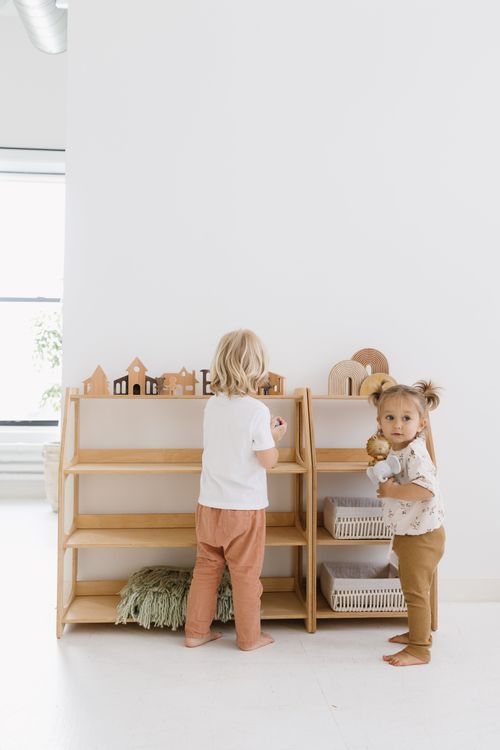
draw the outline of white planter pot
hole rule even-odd
[[[44,444],[42,452],[44,463],[44,472],[46,495],[47,499],[50,503],[53,510],[58,511],[58,488],[60,451],[61,447],[59,442]]]

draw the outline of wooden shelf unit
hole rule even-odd
[[[313,483],[313,511],[315,519],[313,534],[313,547],[314,557],[313,568],[316,575],[317,559],[317,548],[328,546],[350,546],[354,548],[364,546],[389,545],[390,541],[374,539],[358,540],[334,539],[323,525],[323,514],[318,511],[318,475],[326,473],[331,474],[357,474],[366,472],[370,459],[365,448],[316,448],[314,402],[334,402],[343,401],[352,402],[369,400],[364,396],[345,396],[313,395],[308,389],[308,395],[311,437],[311,459]],[[314,590],[313,599],[314,627],[317,619],[358,618],[407,618],[406,612],[334,612],[321,593],[318,582]],[[432,629],[437,631],[437,574],[435,575],[431,591]],[[426,431],[428,449],[432,459],[435,463],[435,456],[430,423]],[[332,429],[334,429],[334,420],[332,420]]]
[[[202,449],[159,449],[155,448],[109,449],[81,448],[80,443],[82,401],[101,399],[128,402],[135,400],[190,401],[209,398],[205,396],[86,396],[73,389],[67,389],[62,426],[59,484],[58,585],[57,604],[57,636],[61,637],[66,624],[115,622],[119,593],[127,581],[81,580],[78,575],[78,550],[83,549],[107,549],[196,548],[194,513],[80,513],[80,477],[86,475],[166,475],[201,474]],[[290,547],[293,557],[293,576],[263,578],[262,619],[303,619],[309,633],[314,629],[313,599],[315,595],[316,579],[313,563],[313,543],[314,521],[312,505],[312,483],[309,402],[306,389],[299,389],[289,396],[258,396],[259,400],[268,401],[286,400],[294,402],[293,417],[288,427],[293,436],[293,448],[279,448],[279,463],[269,474],[290,476],[292,480],[291,510],[287,512],[266,512],[266,547]],[[65,555],[71,555],[71,580],[65,581]],[[68,504],[66,490],[68,482],[73,482],[73,502]],[[73,447],[71,458],[67,459],[69,438],[72,429]]]

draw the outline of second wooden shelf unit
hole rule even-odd
[[[311,438],[311,458],[313,482],[313,511],[315,519],[313,534],[313,542],[314,558],[313,567],[316,572],[317,564],[317,548],[327,546],[353,547],[387,545],[390,541],[377,539],[357,540],[335,539],[323,525],[323,514],[318,511],[318,476],[322,474],[364,474],[369,465],[370,458],[364,447],[328,448],[316,448],[314,402],[328,402],[332,403],[342,401],[348,402],[367,401],[366,396],[333,396],[319,395],[314,397],[309,389],[308,396]],[[331,609],[321,592],[317,584],[313,593],[313,610],[316,624],[316,619],[377,618],[407,618],[406,612],[338,612]],[[431,593],[432,629],[437,630],[437,574],[433,582]],[[435,455],[430,422],[426,431],[427,446],[431,457],[435,463]]]

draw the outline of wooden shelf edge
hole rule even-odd
[[[196,548],[196,533],[194,528],[123,528],[94,528],[76,529],[66,537],[64,545],[65,549],[100,548]],[[266,528],[266,547],[285,547],[306,546],[307,540],[304,534],[295,526],[283,527],[271,526]]]
[[[400,611],[394,612],[357,611],[341,612],[332,610],[322,593],[318,582],[316,619],[354,619],[377,618],[407,618],[407,611],[402,612]]]
[[[136,475],[157,474],[194,474],[201,473],[202,463],[196,464],[181,463],[175,464],[161,463],[107,462],[109,463],[77,463],[66,466],[63,470],[65,475],[94,474],[132,474]],[[308,474],[309,468],[296,462],[282,462],[272,469],[268,470],[269,474],[278,475]]]
[[[104,462],[102,463],[75,463],[65,467],[63,471],[67,475],[90,474],[136,474],[140,475],[151,474],[181,474],[185,473],[194,474],[201,472],[201,463],[197,464],[188,464],[146,463]]]
[[[181,400],[188,401],[207,400],[212,396],[203,394],[187,395],[175,395],[177,396],[152,394],[148,395],[144,394],[140,395],[111,394],[99,395],[83,394],[70,394],[70,401],[95,400],[118,400],[122,401],[129,400],[161,401],[166,400],[172,401]],[[284,394],[280,395],[256,395],[252,398],[269,401],[284,400],[300,401],[303,397],[301,394]]]
[[[333,619],[356,619],[379,618],[400,618],[407,619],[407,612],[356,612],[358,611],[351,612],[337,612],[330,609],[326,610],[318,609],[316,616],[318,620]]]
[[[369,466],[369,462],[316,462],[316,471],[319,473],[365,473]]]
[[[120,600],[119,595],[77,595],[67,608],[63,620],[64,624],[83,624],[116,623],[116,608]],[[261,619],[302,619],[306,617],[306,609],[296,594],[292,591],[266,592],[262,595],[261,606]]]
[[[322,526],[318,526],[317,531],[317,546],[347,546],[370,545],[387,545],[390,543],[390,539],[339,539],[332,537],[327,529]]]
[[[368,396],[362,396],[358,395],[354,396],[340,395],[318,394],[312,394],[312,400],[332,400],[355,401],[368,401]]]

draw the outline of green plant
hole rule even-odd
[[[35,334],[34,343],[34,358],[36,367],[40,371],[46,364],[51,370],[60,368],[62,360],[62,320],[60,310],[49,313],[40,313],[35,320],[34,325]],[[41,406],[50,405],[57,414],[60,410],[62,390],[60,383],[55,383],[43,392],[40,403]]]

